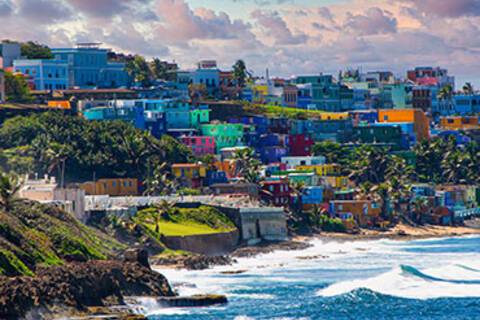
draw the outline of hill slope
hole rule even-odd
[[[8,212],[0,209],[0,275],[12,276],[19,275],[33,275],[38,265],[63,265],[64,261],[73,260],[104,259],[112,257],[116,251],[125,248],[120,243],[105,235],[78,222],[74,217],[55,207],[28,201],[20,201]]]

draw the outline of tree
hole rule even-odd
[[[465,94],[470,95],[472,95],[474,93],[474,89],[471,83],[470,82],[466,82],[463,87],[462,90]]]
[[[315,144],[312,149],[313,154],[317,156],[325,156],[327,163],[337,163],[344,167],[351,162],[352,153],[353,153],[351,149],[340,144],[335,142],[329,141],[324,141]]]
[[[21,55],[26,58],[29,59],[53,59],[53,55],[49,47],[48,46],[37,43],[38,42],[28,41],[30,42],[22,43],[21,46]]]
[[[174,180],[170,178],[170,174],[168,170],[167,171],[168,165],[165,161],[163,164],[158,165],[153,169],[153,173],[145,180],[145,184],[146,188],[144,194],[151,196],[154,195],[168,195],[172,193],[176,190],[177,186]]]
[[[366,145],[357,149],[355,153],[355,160],[352,164],[352,171],[349,178],[354,181],[359,185],[363,183],[368,182],[375,184],[383,183],[385,180],[385,175],[391,159],[388,154],[386,149],[382,148],[378,148]]]
[[[6,211],[12,210],[13,205],[17,199],[17,195],[21,188],[23,183],[22,182],[17,175],[13,174],[9,174],[2,172],[0,175],[0,204],[2,208]]]
[[[126,70],[130,77],[136,82],[140,83],[142,87],[147,87],[151,85],[151,71],[149,65],[145,59],[145,58],[139,55],[135,55],[134,59],[127,61],[126,66]]]
[[[167,79],[168,75],[168,71],[166,63],[157,58],[155,58],[149,63],[150,67],[151,73],[155,80],[156,79],[163,79],[163,80]]]
[[[234,153],[233,158],[235,162],[236,168],[236,174],[246,182],[258,184],[260,181],[260,177],[259,173],[260,167],[260,161],[255,158],[255,153],[253,149],[249,148],[244,148],[246,149],[241,149]]]
[[[7,101],[14,102],[30,102],[32,99],[28,85],[23,75],[19,74],[13,74],[10,72],[5,72],[5,92]]]
[[[149,224],[153,224],[156,235],[160,235],[160,223],[164,220],[171,220],[171,216],[175,213],[175,203],[164,200],[162,200],[158,203],[154,204],[153,210],[148,210],[144,211],[144,215],[139,217],[141,221]]]
[[[233,66],[233,76],[235,80],[236,80],[239,87],[244,87],[247,79],[250,75],[248,71],[247,70],[245,62],[242,60],[238,60]]]

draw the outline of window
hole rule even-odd
[[[113,188],[114,187],[116,187],[116,182],[114,180],[112,183]]]

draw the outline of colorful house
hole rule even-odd
[[[480,129],[480,125],[479,118],[478,116],[472,116],[468,117],[442,117],[440,120],[440,128],[446,130],[463,130]]]
[[[330,201],[330,208],[329,210],[332,215],[342,218],[350,216],[355,220],[360,227],[373,226],[379,218],[381,213],[381,208],[376,202],[368,200],[336,200],[334,201]]]
[[[367,144],[383,144],[392,146],[394,149],[398,149],[409,146],[406,142],[402,133],[402,129],[398,126],[381,126],[371,125],[369,126],[364,126],[354,127],[353,130],[352,141],[356,143]]]
[[[121,196],[134,196],[138,195],[139,191],[138,184],[138,180],[133,178],[114,178],[110,179],[100,179],[94,182],[86,182],[80,185],[80,188],[85,191],[85,195],[98,195]]]
[[[290,142],[288,143],[289,149],[289,154],[292,156],[307,156],[311,154],[311,149],[314,143],[313,139],[312,139],[307,135],[301,134],[297,134],[299,135],[290,135],[288,141]]]
[[[323,203],[323,199],[324,187],[322,186],[309,186],[304,189],[302,195],[301,194],[301,199],[304,209],[311,208],[311,207],[316,205],[317,206],[321,205]]]
[[[413,123],[414,129],[418,142],[429,138],[429,121],[426,115],[422,110],[414,109],[395,109],[391,110],[378,110],[378,122],[392,123],[409,122]]]
[[[244,129],[244,125],[238,124],[218,123],[220,124],[203,124],[200,126],[201,132],[203,136],[207,136],[214,137],[216,145],[216,153],[220,152],[221,149],[229,147],[241,146],[243,145]]]
[[[300,165],[296,166],[296,170],[313,171],[318,175],[321,176],[338,176],[341,174],[342,170],[341,171],[341,166],[337,164],[314,164],[312,165]]]
[[[261,188],[262,190],[260,196],[263,200],[275,206],[281,207],[286,206],[290,203],[290,196],[291,194],[288,181],[284,180],[277,180],[275,181],[263,181],[261,184]]]
[[[194,109],[190,111],[190,128],[199,128],[201,124],[206,124],[210,122],[209,115],[210,111],[207,106],[206,108],[205,106],[197,109]]]
[[[215,141],[215,137],[203,136],[183,136],[181,139],[182,143],[191,148],[194,155],[197,156],[203,156],[209,154],[215,154],[216,148]]]
[[[294,156],[292,157],[283,157],[281,158],[281,162],[285,164],[288,169],[292,169],[305,170],[298,167],[308,166],[311,166],[324,165],[327,159],[323,156]],[[308,170],[312,170],[310,169],[305,169]]]
[[[200,163],[195,164],[172,164],[172,172],[175,177],[181,181],[185,186],[193,188],[201,187],[203,180],[207,175],[207,171],[206,166]]]

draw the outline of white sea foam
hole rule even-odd
[[[249,294],[245,293],[246,294],[234,293],[230,293],[232,294],[227,294],[227,297],[231,297],[247,299],[264,300],[272,300],[276,298],[275,295],[269,294],[257,294],[253,293]]]
[[[400,266],[380,275],[367,279],[347,281],[336,283],[317,292],[317,296],[330,297],[345,294],[360,289],[368,289],[378,293],[404,298],[417,299],[428,299],[446,297],[480,297],[480,273],[474,270],[476,269],[468,264],[459,264],[421,270],[408,266]]]

